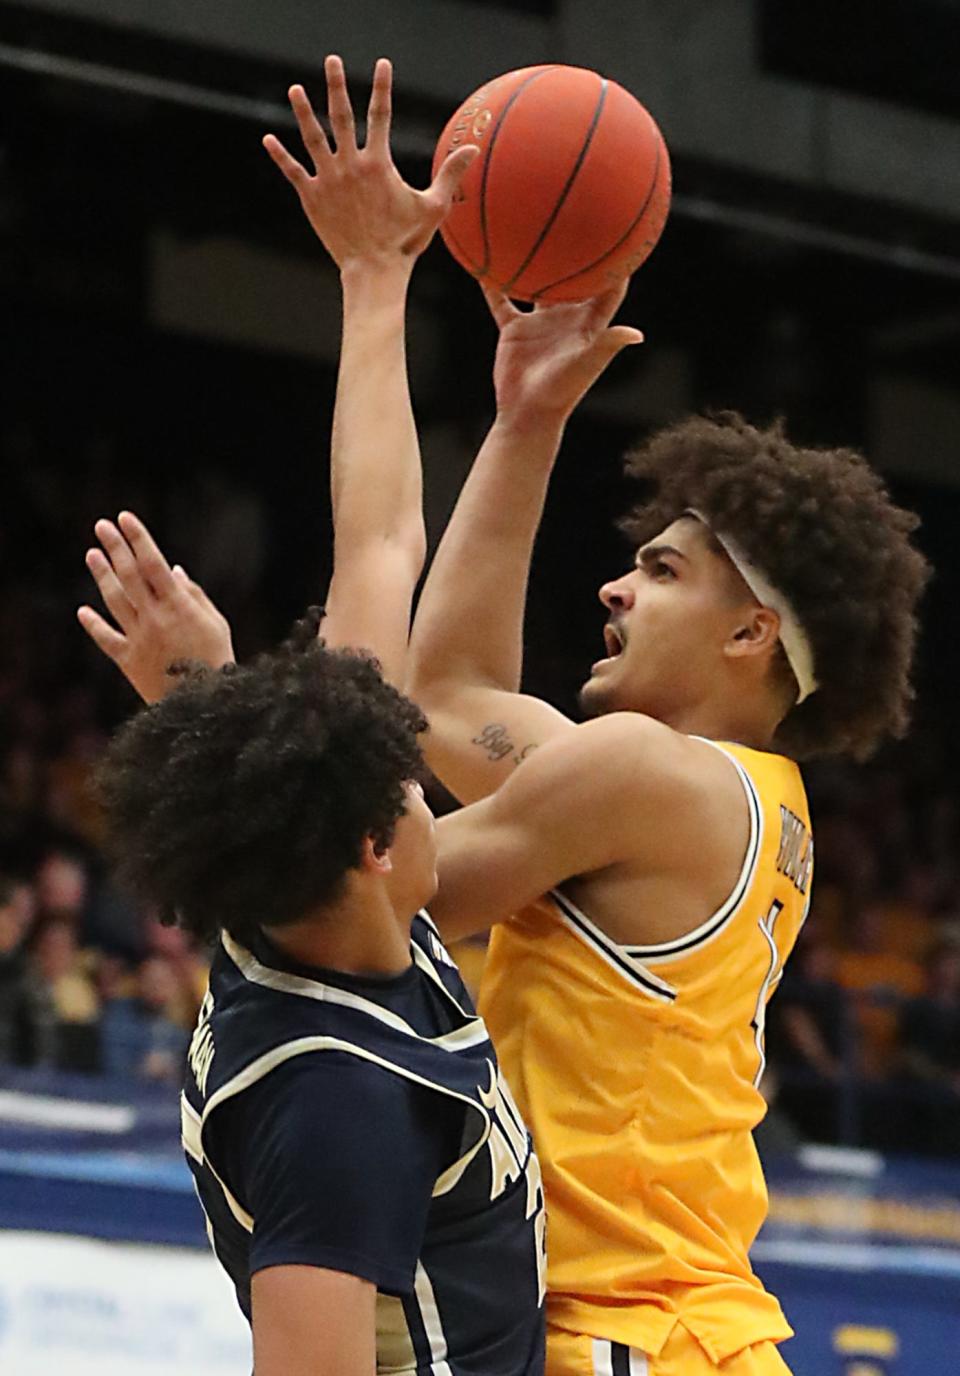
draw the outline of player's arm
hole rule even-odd
[[[532,551],[550,477],[570,413],[619,350],[643,338],[638,331],[608,324],[623,298],[623,288],[584,304],[543,306],[524,314],[495,293],[486,293],[500,332],[494,372],[497,417],[476,459],[434,559],[419,604],[411,640],[407,690],[428,713],[427,760],[442,781],[462,802],[474,801],[495,790],[536,747],[571,728],[569,721],[547,704],[520,694],[524,610]]]
[[[478,150],[462,147],[448,157],[428,190],[420,192],[404,183],[390,154],[391,66],[385,58],[376,64],[368,113],[365,145],[359,148],[341,59],[328,56],[325,66],[330,121],[337,147],[333,152],[302,87],[291,87],[290,99],[313,170],[309,172],[270,134],[263,145],[297,193],[307,219],[340,270],[343,293],[343,328],[331,451],[331,486],[334,532],[334,566],[321,633],[328,645],[370,649],[378,658],[388,679],[402,681],[413,592],[423,566],[426,546],[422,510],[420,452],[408,387],[405,348],[405,302],[412,270],[450,205],[460,178]]]
[[[705,793],[704,762],[687,738],[652,720],[635,714],[613,714],[568,730],[543,745],[490,796],[439,821],[439,890],[429,909],[447,941],[486,929],[564,881],[628,862],[632,867],[657,871],[672,865],[682,856],[691,827],[695,827]]]
[[[255,1220],[249,1255],[256,1376],[350,1376],[375,1372],[375,1298],[378,1289],[405,1295],[413,1290],[434,1184],[460,1143],[463,1107],[357,1056],[337,1050],[294,1057],[240,1095],[215,1108],[205,1139],[208,1156]]]
[[[256,1273],[252,1280],[252,1321],[255,1376],[352,1376],[374,1376],[376,1369],[376,1335],[375,1324],[376,1288],[370,1281],[342,1272],[302,1265],[273,1267]]]
[[[420,456],[407,385],[404,334],[406,293],[414,263],[432,237],[476,148],[464,147],[449,155],[427,192],[416,191],[403,182],[390,157],[391,68],[383,59],[375,69],[364,148],[358,148],[341,59],[331,56],[326,63],[330,118],[338,146],[332,151],[301,86],[291,88],[290,99],[315,173],[309,174],[271,134],[263,141],[271,157],[295,188],[309,222],[341,272],[344,305],[342,346],[331,452],[331,485],[334,528],[334,569],[321,633],[329,644],[368,648],[381,660],[386,676],[399,682],[406,647],[411,599],[424,557]],[[217,666],[233,658],[228,625],[200,588],[178,569],[172,570],[140,521],[124,512],[116,523],[100,520],[95,529],[103,549],[88,550],[87,562],[115,626],[89,607],[79,609],[80,623],[103,652],[115,662],[146,701],[157,701],[173,684],[166,671],[172,661],[189,658]]]

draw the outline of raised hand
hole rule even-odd
[[[169,673],[170,665],[179,660],[202,662],[216,668],[234,660],[229,623],[198,585],[179,566],[171,567],[142,522],[131,512],[122,512],[115,523],[105,519],[96,522],[95,533],[102,546],[87,550],[86,563],[95,580],[104,603],[116,623],[116,628],[89,605],[78,608],[78,621],[100,650],[117,665],[144,701],[158,702],[176,683]]]
[[[484,285],[484,294],[500,332],[494,368],[494,379],[499,420],[534,424],[540,421],[565,422],[585,394],[623,347],[644,342],[642,332],[629,326],[610,326],[610,322],[622,302],[628,285],[626,281],[606,293],[587,302],[536,305],[532,311],[521,311],[497,290]]]
[[[314,168],[312,176],[271,133],[263,139],[264,148],[298,194],[305,213],[316,234],[341,270],[355,259],[382,263],[389,260],[412,261],[426,248],[451,204],[460,179],[479,149],[469,145],[450,153],[427,190],[419,192],[405,183],[393,163],[390,148],[392,66],[386,58],[376,63],[368,111],[366,142],[362,148],[357,146],[355,126],[342,60],[334,55],[325,60],[329,118],[337,148],[333,151],[302,86],[293,85],[288,92],[303,143]]]

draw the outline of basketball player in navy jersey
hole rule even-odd
[[[106,553],[92,550],[87,560],[119,630],[85,607],[79,620],[152,705],[120,731],[101,768],[101,790],[119,869],[132,889],[197,936],[218,941],[208,992],[191,1046],[183,1099],[183,1138],[214,1247],[252,1324],[256,1376],[371,1376],[376,1370],[411,1376],[532,1376],[543,1369],[543,1203],[539,1167],[483,1026],[431,923],[417,911],[436,889],[434,822],[416,784],[422,717],[352,645],[377,655],[389,677],[401,674],[413,590],[424,556],[418,447],[405,385],[402,321],[409,271],[440,221],[471,152],[453,155],[426,194],[405,186],[388,156],[390,65],[376,66],[365,147],[358,150],[342,66],[334,57],[326,65],[334,154],[299,87],[290,96],[316,174],[311,177],[273,138],[265,141],[342,273],[344,332],[331,458],[336,560],[319,645],[232,668],[229,627],[182,570],[171,568],[131,513],[96,527]],[[215,666],[187,670],[171,693],[165,635],[176,625],[179,655],[195,653]]]
[[[192,669],[167,697],[130,720],[113,741],[101,766],[100,785],[120,874],[131,889],[198,938],[218,941],[209,987],[189,1052],[182,1106],[183,1140],[216,1255],[233,1280],[241,1309],[252,1320],[256,1376],[371,1376],[375,1373],[526,1376],[542,1372],[543,1203],[538,1164],[484,1028],[429,919],[417,911],[437,887],[433,819],[416,783],[423,716],[361,654],[314,645],[223,670]]]

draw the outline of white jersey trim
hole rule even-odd
[[[592,1376],[613,1376],[612,1353],[612,1345],[610,1341],[594,1338],[592,1342]]]
[[[448,1347],[432,1283],[421,1261],[418,1260],[415,1281],[415,1294],[430,1350],[432,1376],[452,1376],[451,1369],[446,1359],[448,1355]]]
[[[202,1146],[202,1132],[213,1110],[226,1100],[242,1092],[276,1068],[297,1056],[318,1051],[342,1051],[378,1065],[410,1081],[444,1094],[468,1105],[480,1115],[483,1125],[477,1141],[438,1178],[433,1191],[434,1198],[450,1191],[488,1140],[492,1127],[492,1118],[486,1108],[468,1095],[426,1078],[378,1055],[366,1048],[335,1037],[315,1035],[299,1038],[283,1043],[258,1057],[218,1089],[206,1102],[200,1122],[200,1143],[202,1156],[194,1158],[205,1163],[217,1178],[238,1221],[248,1226],[233,1207],[232,1197],[213,1167]],[[241,1209],[251,1231],[253,1222],[251,1216]],[[191,1114],[196,1117],[195,1110],[188,1106]]]
[[[592,1342],[592,1376],[650,1376],[648,1357],[640,1350],[607,1340],[594,1338]]]
[[[419,917],[438,940],[442,942],[442,937],[438,927],[426,909],[422,908],[417,912]]]
[[[472,1023],[479,1023],[484,1030],[485,1035],[489,1035],[479,1015],[464,1008],[444,983],[429,956],[415,940],[411,944],[415,963],[429,976],[460,1015]],[[457,969],[455,963],[451,962],[452,968]]]
[[[185,1093],[181,1093],[181,1136],[182,1144],[185,1150],[193,1160],[202,1165],[204,1160],[201,1134],[202,1130],[202,1120],[187,1098]]]
[[[555,902],[563,923],[625,980],[641,992],[662,1002],[672,1003],[677,997],[677,989],[645,968],[633,953],[615,942],[595,924],[560,889],[554,889],[548,895]]]
[[[221,935],[223,948],[245,979],[267,988],[352,1009],[365,1014],[403,1034],[451,1051],[473,1047],[489,1039],[487,1030],[478,1015],[459,1010],[467,1020],[464,1026],[434,1038],[422,1037],[411,1024],[397,1014],[357,994],[320,981],[274,969],[263,964],[224,930]],[[422,962],[415,957],[420,948],[416,942],[412,942],[415,962],[422,967]]]
[[[705,738],[698,738],[724,754],[735,767],[747,800],[750,825],[750,833],[740,873],[733,889],[723,904],[700,925],[682,936],[663,943],[626,946],[622,948],[629,955],[650,964],[676,959],[704,946],[719,936],[740,910],[754,880],[762,848],[763,834],[763,812],[758,792],[749,774],[740,762],[722,746]]]
[[[202,1120],[187,1099],[186,1094],[181,1092],[181,1139],[185,1152],[201,1166],[206,1166],[217,1183],[234,1218],[247,1233],[253,1232],[253,1218],[240,1204],[209,1161],[205,1159],[202,1143]],[[195,1178],[193,1179],[194,1190],[203,1212],[208,1239],[215,1256],[220,1260],[211,1221],[207,1213]]]
[[[243,1207],[229,1189],[204,1152],[202,1141],[203,1120],[190,1103],[183,1091],[181,1097],[181,1138],[184,1149],[198,1164],[207,1168],[214,1177],[234,1218],[247,1232],[252,1233],[254,1221],[252,1216]],[[216,1253],[211,1224],[207,1218],[207,1227],[208,1235]]]

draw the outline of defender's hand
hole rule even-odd
[[[145,702],[159,701],[177,682],[169,673],[169,666],[180,659],[201,662],[217,668],[234,660],[229,623],[198,585],[191,581],[181,567],[171,568],[142,522],[130,512],[122,512],[117,521],[99,520],[94,530],[103,547],[87,550],[86,562],[97,583],[101,595],[119,630],[91,607],[82,605],[76,614],[81,625],[102,652],[116,664]]]
[[[341,58],[330,55],[325,61],[329,117],[337,148],[332,150],[302,85],[292,86],[288,93],[304,145],[315,169],[312,176],[271,133],[262,140],[265,149],[298,194],[309,223],[340,269],[357,260],[382,266],[392,261],[411,264],[429,243],[450,206],[461,177],[479,150],[472,146],[461,147],[448,156],[427,191],[417,191],[405,183],[393,163],[389,147],[392,67],[386,58],[376,63],[368,112],[365,147],[357,147],[354,119]]]
[[[497,291],[484,285],[484,294],[500,332],[494,369],[498,419],[517,422],[565,421],[612,360],[625,347],[643,342],[642,332],[629,326],[610,326],[610,322],[622,302],[627,288],[626,282],[587,302],[536,305],[532,311],[523,312]]]

